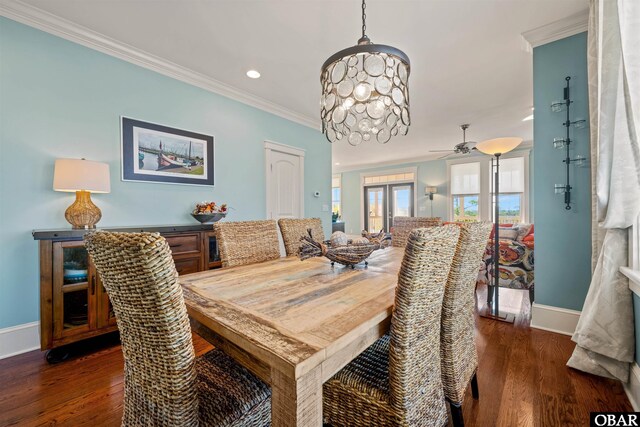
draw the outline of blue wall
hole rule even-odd
[[[270,140],[306,149],[305,180],[305,216],[321,216],[328,231],[330,226],[330,212],[322,212],[322,204],[330,205],[331,148],[319,132],[246,105],[172,79],[34,29],[0,17],[0,275],[0,328],[36,321],[39,317],[39,274],[37,244],[31,237],[31,229],[69,227],[64,218],[65,208],[74,201],[74,194],[52,192],[53,163],[59,157],[85,158],[110,163],[112,193],[93,196],[94,201],[103,211],[101,226],[132,225],[186,224],[194,222],[188,213],[196,201],[211,200],[228,203],[233,208],[229,220],[261,219],[265,217],[264,151],[263,140]],[[120,115],[214,135],[216,146],[216,187],[204,187],[124,182],[120,180]],[[318,199],[312,196],[316,189],[324,196]]]
[[[392,170],[413,167],[417,167],[417,216],[424,217],[431,216],[431,206],[428,196],[424,196],[425,186],[437,186],[438,192],[434,195],[433,206],[433,216],[440,217],[449,222],[448,202],[447,163],[445,159],[429,161],[388,165],[383,167],[354,170],[342,173],[342,219],[345,223],[345,230],[349,233],[359,234],[361,225],[363,208],[362,203],[362,196],[361,173],[382,173]],[[529,220],[533,223],[533,190],[534,186],[533,177],[533,152],[529,154],[529,188],[530,192],[529,205]],[[469,155],[470,161],[483,155]]]
[[[566,76],[571,76],[572,120],[577,118],[588,119],[587,64],[586,51],[587,37],[586,32],[535,48],[533,54],[533,78],[535,118],[534,125],[534,167],[535,185],[534,189],[536,229],[535,245],[536,303],[577,310],[582,309],[591,278],[591,198],[590,167],[571,167],[570,177],[572,188],[572,209],[567,211],[563,203],[563,195],[554,195],[554,184],[565,183],[564,151],[552,148],[553,137],[563,137],[566,129],[561,125],[565,120],[565,113],[553,113],[549,107],[553,101],[562,100]],[[571,127],[572,145],[571,156],[581,155],[590,158],[589,128],[577,129]]]

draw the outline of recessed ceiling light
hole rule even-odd
[[[336,166],[340,165],[340,162],[336,162],[335,164]]]
[[[534,119],[534,115],[532,114],[528,116],[521,120],[524,122],[525,121],[530,121]]]
[[[256,79],[260,77],[262,75],[256,70],[248,70],[246,74],[249,78]]]

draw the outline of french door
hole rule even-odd
[[[401,183],[397,184],[377,185],[364,186],[364,207],[365,229],[370,232],[377,232],[381,230],[389,232],[395,216],[414,216],[414,183]]]

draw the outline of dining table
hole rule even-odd
[[[403,248],[388,247],[375,251],[368,259],[368,265],[361,264],[351,267],[334,264],[322,256],[301,261],[298,257],[288,257],[255,264],[220,269],[185,275],[179,278],[194,332],[225,352],[271,387],[272,426],[322,426],[322,385],[342,368],[389,330],[399,269],[402,261]]]

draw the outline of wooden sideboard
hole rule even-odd
[[[83,244],[83,237],[89,230],[59,229],[61,230],[33,230],[33,238],[39,242],[40,274],[40,333],[42,350],[52,349],[117,330],[115,318],[106,292]],[[214,233],[211,225],[191,225],[147,226],[107,228],[101,230],[125,232],[158,232],[166,238],[171,248],[176,268],[180,275],[221,267]],[[46,356],[50,361],[58,356]]]

